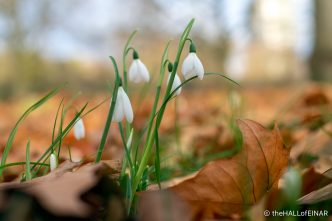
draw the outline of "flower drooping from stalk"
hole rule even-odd
[[[182,66],[182,73],[184,76],[184,77],[186,80],[192,77],[197,76],[198,76],[199,79],[202,80],[204,76],[204,68],[201,62],[196,53],[196,48],[194,44],[192,42],[190,45],[189,53],[187,57],[185,59]]]
[[[78,140],[83,139],[85,136],[85,129],[83,121],[81,118],[78,118],[78,121],[75,123],[74,128],[74,135],[77,141]]]
[[[120,122],[125,118],[130,124],[133,120],[133,112],[132,108],[131,103],[128,96],[127,95],[122,86],[121,85],[118,89],[118,90],[115,107],[112,120],[116,122]]]
[[[148,70],[144,64],[139,58],[139,56],[136,50],[134,50],[133,55],[133,61],[129,69],[129,80],[135,83],[146,82],[148,82],[150,78]]]
[[[171,91],[172,92],[176,89],[177,89],[175,93],[175,95],[179,95],[181,92],[182,88],[178,86],[182,85],[181,84],[181,81],[177,73],[176,72],[172,86]],[[172,63],[169,63],[168,66],[168,70],[169,74],[167,84],[169,83],[171,75],[173,68],[173,67]]]
[[[52,153],[50,156],[50,170],[52,171],[56,169],[58,165],[57,158],[56,154]]]

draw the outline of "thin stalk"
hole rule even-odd
[[[65,115],[64,109],[64,105],[62,108],[60,122],[58,132],[58,134],[61,134],[63,129],[63,123]],[[59,142],[58,148],[58,152],[57,156],[58,158],[60,157],[60,153],[62,145],[62,139],[60,139]]]
[[[28,140],[26,147],[26,171],[25,176],[26,180],[30,180],[32,179],[30,167],[30,140]]]
[[[136,191],[142,177],[147,164],[150,157],[153,144],[154,136],[155,131],[158,130],[161,120],[165,110],[164,106],[160,111],[157,117],[155,125],[153,130],[150,131],[147,138],[147,142],[145,146],[142,158],[137,171],[136,175],[134,179],[132,191],[133,191],[132,197],[134,197]],[[194,19],[192,19],[187,26],[182,35],[179,43],[178,50],[175,61],[174,60],[173,68],[168,85],[167,86],[166,92],[164,98],[164,102],[169,95],[174,81],[174,80],[177,69],[186,39],[187,39],[194,22]]]
[[[137,30],[133,31],[135,32],[132,32],[127,41],[124,48],[122,60],[123,66],[123,73],[124,89],[127,94],[128,87],[127,74],[126,61],[126,57],[128,53],[128,48],[129,48],[131,43],[137,32]]]
[[[0,170],[1,168],[2,170],[9,167],[18,166],[26,165],[26,163],[27,162],[24,161],[20,162],[8,163],[2,166],[0,166]],[[35,162],[31,162],[30,160],[30,165],[38,165],[42,166],[49,167],[49,164],[45,163]]]
[[[0,178],[2,175],[2,171],[1,166],[5,165],[9,152],[11,148],[17,132],[18,128],[21,124],[28,116],[29,114],[38,108],[51,98],[61,90],[63,86],[62,86],[55,89],[50,92],[45,96],[38,101],[27,109],[19,119],[16,123],[9,136],[7,141],[1,158],[0,171]]]
[[[131,171],[132,171],[133,165],[130,154],[129,149],[127,146],[126,140],[125,139],[123,127],[121,123],[118,123],[119,129],[121,136],[122,141],[124,146],[125,152],[125,160],[126,158],[129,163]]]
[[[133,128],[130,133],[130,135],[125,146],[126,148],[126,153],[124,154],[127,154],[123,157],[123,161],[121,170],[120,179],[125,175],[125,171],[127,166],[127,161],[131,160],[131,162],[132,162],[130,153],[132,140],[133,138]],[[131,171],[131,176],[135,170],[134,171],[134,167],[133,163],[131,163],[131,167],[130,165]],[[129,160],[127,159],[128,157],[129,159]]]
[[[60,111],[60,109],[64,100],[64,98],[62,98],[60,103],[57,109],[57,110],[54,122],[52,133],[52,142],[54,142],[55,131],[57,123],[58,116]]]
[[[67,146],[69,157],[69,159],[72,163],[72,158],[71,149],[69,145]]]
[[[95,164],[96,163],[100,162],[105,145],[109,130],[113,116],[114,111],[117,97],[118,91],[119,86],[121,82],[119,75],[118,67],[114,57],[110,56],[110,58],[113,64],[115,72],[116,78],[114,83],[114,87],[112,95],[112,101],[109,110],[106,122],[101,140],[100,144],[98,148],[97,155],[95,160]]]
[[[161,189],[161,181],[160,176],[161,178],[160,167],[161,169],[160,160],[160,154],[159,137],[158,130],[156,130],[155,133],[155,142],[156,148],[155,165],[155,170],[157,182],[159,189]]]
[[[52,152],[52,150],[55,150],[55,148],[54,148],[58,143],[61,140],[67,135],[76,122],[83,112],[87,106],[87,102],[81,109],[70,122],[67,126],[63,131],[61,134],[59,134],[55,140],[48,148],[43,154],[36,162],[38,163],[33,166],[32,166],[31,170],[33,170],[36,166],[37,165],[42,161],[43,161],[43,163],[47,160]]]

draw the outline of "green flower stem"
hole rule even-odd
[[[134,177],[132,192],[133,190],[132,198],[134,197],[135,193],[143,175],[143,173],[146,167],[151,154],[154,138],[156,133],[155,131],[159,128],[165,109],[166,106],[162,106],[162,108],[158,114],[157,117],[156,122],[154,127],[147,136],[147,142],[144,149],[143,155],[136,174],[135,179]],[[179,43],[178,50],[171,75],[170,78],[169,82],[167,86],[166,92],[163,100],[165,101],[168,97],[171,92],[172,85],[174,80],[178,65],[185,42],[193,25],[194,21],[194,19],[192,19],[187,26],[182,35]]]
[[[161,62],[161,66],[160,71],[158,83],[156,90],[156,93],[152,109],[149,120],[148,130],[147,134],[150,134],[152,129],[153,124],[153,120],[155,117],[159,99],[161,91],[162,83],[164,78],[166,66],[167,66],[167,62],[169,62],[167,58],[168,56],[168,51],[170,43],[170,41],[169,41],[166,46],[164,50]]]
[[[115,57],[110,56],[110,58],[113,64],[116,77],[114,84],[114,87],[112,95],[112,101],[109,110],[106,122],[101,140],[100,144],[98,148],[97,155],[95,160],[95,164],[96,163],[100,162],[105,145],[109,130],[113,116],[114,111],[119,87],[121,83],[121,79],[120,78],[117,64],[114,58]]]
[[[132,41],[137,33],[137,30],[136,30],[132,32],[127,41],[124,48],[123,53],[122,61],[123,69],[123,73],[124,89],[127,94],[128,94],[128,84],[127,73],[126,58],[130,50],[135,50],[134,48],[130,46]],[[130,123],[126,122],[126,128],[125,126],[126,131],[126,135],[127,139],[128,139],[130,135],[131,127]]]
[[[130,151],[125,139],[123,128],[122,124],[119,122],[118,124],[120,133],[121,135],[121,137],[125,151],[125,155],[123,159],[122,172],[124,172],[126,167],[126,163],[128,160],[129,164],[131,173],[129,174],[133,174],[132,168],[133,170],[133,164],[131,158]],[[125,173],[121,173],[122,176]]]
[[[123,73],[124,89],[127,94],[128,87],[127,74],[126,61],[126,57],[129,51],[128,49],[130,49],[130,45],[137,32],[137,30],[133,31],[135,32],[132,32],[127,41],[124,48],[122,60],[123,66]]]
[[[55,131],[57,123],[59,112],[63,103],[64,99],[65,98],[62,98],[60,103],[57,109],[57,110],[54,122],[52,133],[52,142],[54,142]]]
[[[28,140],[26,147],[26,169],[25,178],[26,180],[30,180],[32,179],[30,167],[30,140]]]
[[[52,152],[53,149],[55,152],[55,146],[66,136],[77,121],[80,116],[81,118],[81,115],[87,106],[87,102],[81,109],[70,122],[64,130],[59,134],[55,140],[50,146],[44,153],[37,161],[31,168],[31,172],[42,160],[43,162],[44,163],[48,159]],[[34,174],[35,174],[39,171],[37,170]]]

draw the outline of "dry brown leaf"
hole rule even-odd
[[[300,204],[313,204],[328,200],[331,201],[332,199],[332,184],[329,184],[320,189],[314,191],[300,198],[299,201]]]
[[[41,205],[44,210],[59,217],[75,217],[82,218],[90,217],[97,212],[99,212],[102,202],[109,200],[109,196],[106,196],[105,192],[102,186],[99,186],[101,181],[106,182],[111,181],[108,177],[120,169],[118,168],[112,168],[109,166],[118,166],[118,162],[111,162],[95,164],[86,164],[81,167],[81,163],[77,163],[65,162],[57,169],[46,176],[40,177],[24,183],[8,183],[0,185],[0,195],[2,198],[2,203],[0,203],[0,212],[8,210],[6,202],[13,200],[12,192],[15,192],[14,197],[18,193],[24,193],[31,201]],[[114,189],[115,185],[109,185],[106,192],[115,191],[120,191]],[[93,188],[97,188],[96,193],[90,193]],[[123,205],[122,207],[123,216],[125,210]],[[120,202],[122,200],[116,200]]]
[[[301,196],[303,196],[311,192],[321,188],[331,183],[332,183],[332,179],[325,175],[317,172],[313,167],[310,167],[309,169],[305,171],[302,175],[302,191]]]
[[[188,204],[191,210],[192,218],[201,213],[203,218],[208,219],[222,217],[228,217],[236,215],[241,215],[244,209],[259,201],[263,197],[265,193],[277,186],[278,182],[283,170],[287,166],[289,155],[289,149],[285,148],[278,128],[276,125],[273,131],[269,131],[261,125],[251,120],[238,120],[237,123],[242,133],[244,142],[241,151],[233,157],[228,159],[222,159],[211,162],[201,169],[195,177],[187,180],[171,188],[169,188]]]

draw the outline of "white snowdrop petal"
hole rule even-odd
[[[173,92],[177,87],[181,85],[181,81],[177,73],[175,74],[177,75],[175,75],[171,91]],[[181,87],[177,89],[175,93],[177,95],[179,95],[181,92],[182,88]],[[167,83],[168,84],[170,80],[171,73],[169,73],[169,75]]]
[[[139,69],[139,74],[143,81],[148,82],[150,78],[148,70],[144,64],[145,63],[143,63],[139,60],[138,59]]]
[[[57,158],[55,154],[51,154],[50,157],[50,170],[52,171],[57,168]]]
[[[178,75],[176,73],[173,84],[173,89],[171,90],[174,90],[181,85],[181,81]],[[179,95],[181,93],[182,89],[181,87],[177,89],[176,94],[177,95]]]
[[[122,95],[119,89],[118,91],[115,107],[113,114],[112,120],[116,122],[121,122],[123,118],[124,114],[123,112],[122,97],[121,99]]]
[[[133,112],[131,104],[129,98],[125,92],[122,87],[118,90],[120,91],[121,89],[122,99],[122,109],[125,117],[128,122],[131,123],[133,120]]]
[[[186,80],[197,75],[196,71],[195,70],[195,53],[189,53],[187,57],[185,59],[183,63],[182,70],[182,72]]]
[[[188,55],[185,59],[183,63],[182,70],[182,72],[186,80],[192,77],[197,76],[202,80],[204,76],[204,68],[199,58],[198,58],[196,53],[191,52]]]
[[[184,59],[182,67],[182,73],[186,79],[186,76],[188,72],[191,61],[190,62],[191,58],[190,60],[190,54]]]
[[[139,69],[138,67],[138,63],[137,59],[135,59],[130,66],[128,74],[129,76],[129,80],[135,82],[136,84]]]
[[[200,60],[197,56],[196,54],[195,56],[195,61],[194,65],[195,67],[195,71],[196,71],[198,76],[200,80],[202,80],[204,76],[204,68]]]
[[[129,80],[135,83],[146,82],[148,82],[150,78],[148,70],[144,64],[145,63],[142,63],[140,59],[134,59],[129,69],[129,74],[128,72],[129,78]]]
[[[77,140],[79,140],[85,137],[85,129],[83,121],[80,117],[76,123],[75,122],[74,129],[74,135]]]

